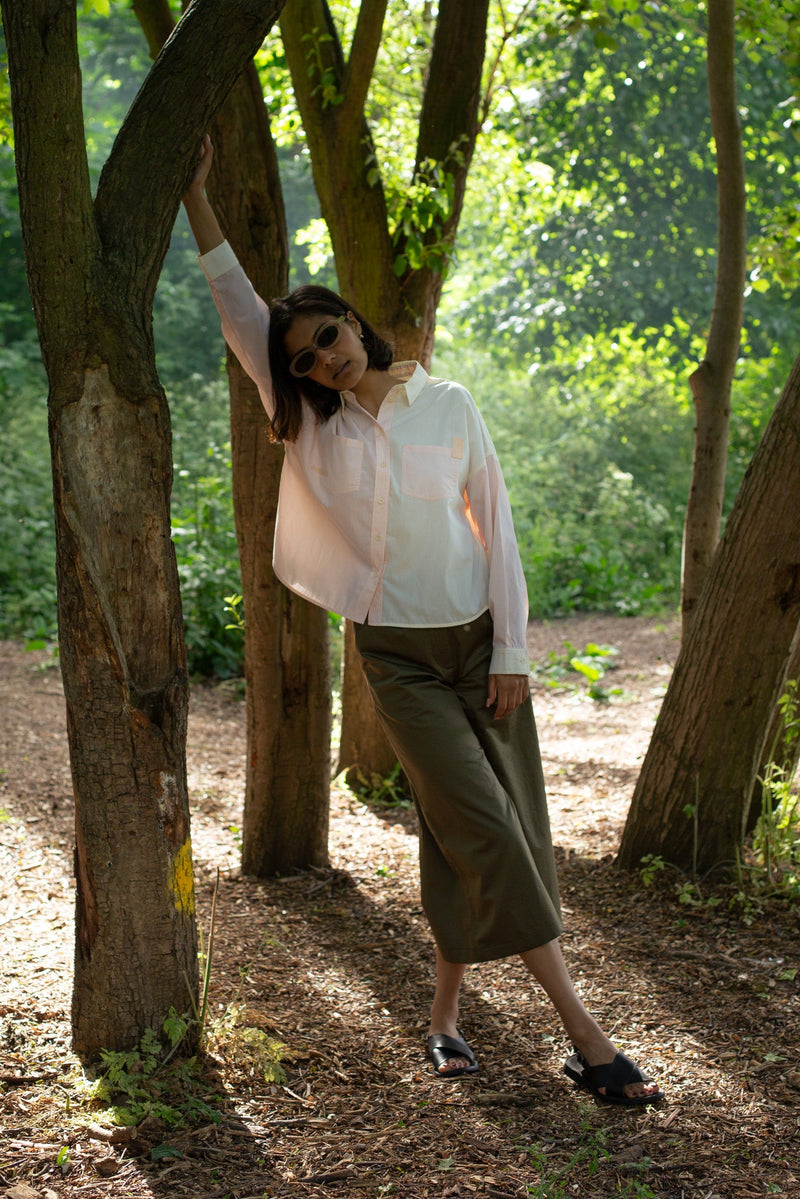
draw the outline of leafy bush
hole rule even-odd
[[[189,671],[202,676],[230,677],[242,672],[243,640],[240,629],[232,628],[228,599],[241,591],[241,584],[233,511],[227,395],[224,379],[209,385],[198,379],[191,388],[172,397],[174,439],[173,450],[175,465],[172,504],[172,528],[180,581]]]
[[[175,468],[172,506],[174,539],[181,587],[189,667],[193,674],[227,676],[240,673],[243,651],[241,633],[225,627],[231,622],[225,598],[241,589],[232,506],[226,385],[222,379],[210,385],[196,378],[171,398]],[[3,395],[3,362],[0,358],[0,471],[3,481],[3,502],[0,506],[0,637],[57,639],[57,626],[52,488],[43,381],[37,393],[32,377],[13,389],[13,400]]]
[[[503,467],[509,492],[533,616],[554,616],[576,610],[613,610],[627,614],[654,611],[678,602],[683,519],[690,472],[692,424],[685,401],[675,398],[665,380],[659,381],[640,346],[597,341],[577,347],[571,360],[530,374],[502,369],[487,355],[441,354],[444,371],[468,385],[486,419]]]
[[[14,637],[56,639],[55,551],[52,506],[52,487],[45,401],[46,385],[41,365],[34,360],[32,347],[26,356],[16,347],[0,346],[0,477],[2,481],[2,502],[0,506],[0,637]]]

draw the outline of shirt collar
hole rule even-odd
[[[404,384],[409,406],[413,404],[428,380],[428,374],[419,362],[411,361],[394,362],[389,369],[390,374]]]
[[[425,369],[417,362],[411,360],[392,363],[388,369],[388,373],[397,380],[396,386],[403,386],[409,407],[413,404],[427,382],[429,377]],[[351,391],[347,390],[341,393],[344,402],[357,403],[355,395]]]

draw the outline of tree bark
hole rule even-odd
[[[408,234],[390,229],[387,204],[364,107],[385,16],[386,0],[362,0],[349,58],[344,52],[326,0],[292,0],[281,16],[281,33],[310,153],[317,193],[333,246],[340,291],[394,343],[396,359],[417,359],[428,368],[432,354],[436,315],[446,264],[460,217],[467,174],[477,136],[481,78],[489,0],[441,0],[420,121],[414,181],[422,179],[433,160],[452,182],[452,201],[449,213],[439,226],[425,231],[410,228]],[[352,784],[391,773],[396,761],[375,715],[348,622],[346,626],[342,683],[342,728],[338,768]],[[394,263],[405,255],[411,237],[443,249],[415,270],[408,265],[398,274]]]
[[[735,0],[708,0],[707,66],[712,129],[716,147],[718,202],[718,260],[715,296],[705,358],[689,378],[696,412],[694,459],[684,529],[681,612],[683,637],[687,634],[719,538],[728,446],[731,386],[739,348],[746,276],[746,215],[745,168],[735,84]]]
[[[246,770],[243,827],[242,866],[244,873],[260,876],[327,864],[330,781],[330,681],[327,614],[284,589],[272,571],[272,546],[283,452],[270,441],[269,427],[257,389],[230,350],[227,357],[230,394],[233,496],[245,616]],[[237,81],[213,124],[212,137],[216,153],[208,190],[221,223],[255,289],[267,298],[287,292],[288,248],[278,164],[260,84],[252,62]],[[170,10],[165,0],[137,0],[135,8],[152,53],[157,54],[169,34]]]
[[[765,740],[800,622],[800,432],[800,363],[798,359],[742,484],[680,655],[639,777],[621,843],[619,865],[634,869],[645,854],[659,855],[682,868],[703,871],[734,864],[742,846],[752,787],[763,756]]]
[[[166,399],[156,376],[152,329],[152,299],[177,205],[207,122],[241,67],[254,52],[281,6],[246,0],[199,0],[142,88],[110,155],[92,205],[84,141],[74,0],[1,0],[12,92],[20,200],[29,282],[49,384],[49,418],[53,465],[60,645],[76,815],[77,926],[73,1007],[73,1047],[85,1061],[103,1049],[129,1048],[148,1027],[159,1027],[171,1006],[185,1012],[197,988],[196,932],[185,758],[188,688],[176,565],[170,537],[170,426]]]

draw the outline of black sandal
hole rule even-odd
[[[439,1080],[449,1080],[465,1075],[478,1074],[479,1068],[475,1055],[465,1040],[460,1036],[455,1038],[442,1034],[433,1034],[427,1038],[427,1052],[434,1065],[434,1072]],[[470,1064],[465,1067],[458,1067],[441,1073],[439,1067],[454,1057],[462,1057],[467,1059]]]
[[[664,1098],[664,1093],[659,1089],[648,1095],[628,1097],[624,1091],[624,1087],[633,1083],[650,1083],[654,1081],[647,1075],[629,1058],[619,1051],[611,1063],[591,1067],[580,1052],[576,1052],[568,1059],[563,1068],[565,1074],[575,1082],[577,1086],[588,1090],[603,1102],[620,1105],[633,1106],[656,1103]],[[605,1093],[601,1093],[600,1088],[604,1088]]]

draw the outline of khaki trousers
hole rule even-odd
[[[412,788],[420,825],[421,902],[444,959],[457,963],[488,961],[519,953],[551,941],[561,933],[559,900],[538,741],[530,699],[502,721],[494,721],[486,702],[492,643],[492,621],[488,612],[467,625],[434,629],[355,625],[355,638],[379,718]]]

